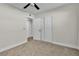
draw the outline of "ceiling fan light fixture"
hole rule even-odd
[[[28,3],[25,7],[24,5],[24,9],[28,7],[30,4],[33,8],[34,6],[37,10],[41,9],[36,5],[38,4],[32,3]]]

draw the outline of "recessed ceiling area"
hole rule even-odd
[[[34,7],[30,5],[30,7],[29,5],[26,9],[22,8],[29,3],[11,3],[8,5],[10,5],[19,9],[26,12],[35,14],[38,13],[39,13],[49,10],[62,6],[66,4],[67,3],[36,3],[39,7],[41,9],[38,10]]]

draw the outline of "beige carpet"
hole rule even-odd
[[[0,55],[3,56],[79,56],[79,51],[78,50],[65,47],[60,46],[46,42],[34,40],[33,40],[31,41],[30,41],[17,47],[10,49],[7,51],[1,52]]]

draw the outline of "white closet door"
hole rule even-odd
[[[33,21],[33,35],[34,39],[39,40],[41,39],[41,19],[39,18],[34,20]]]
[[[42,17],[41,20],[41,40],[45,40],[45,17]]]
[[[50,16],[46,17],[45,18],[45,28],[44,26],[45,30],[45,34],[44,32],[45,38],[44,40],[50,42],[52,42],[52,35],[53,37],[52,32],[53,32],[52,27],[52,20]]]
[[[53,35],[52,31],[53,33],[52,26],[52,20],[50,16],[48,17],[44,17],[36,19],[33,21],[33,26],[34,32],[33,30],[34,35],[33,33],[34,37],[34,39],[38,40],[49,41],[47,42],[52,42],[52,37],[53,37],[52,33]]]

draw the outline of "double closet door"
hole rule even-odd
[[[38,40],[49,41],[47,42],[52,42],[53,38],[53,25],[52,27],[53,23],[52,25],[53,21],[52,17],[40,17],[42,18],[38,18],[33,21],[33,33],[34,39]]]

